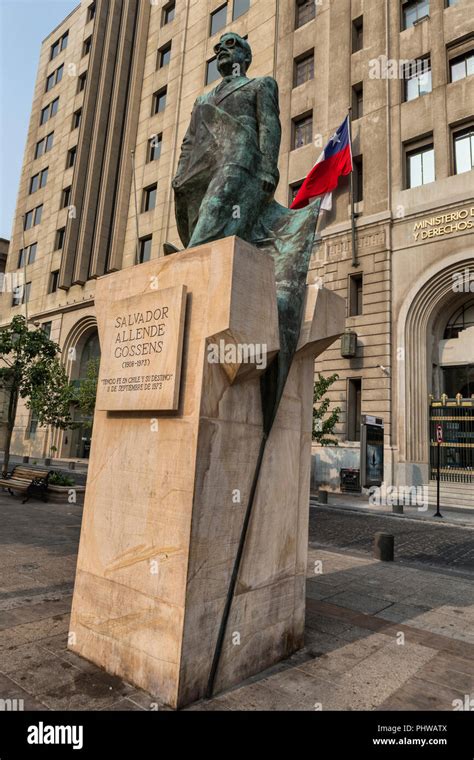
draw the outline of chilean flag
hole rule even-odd
[[[353,169],[351,144],[350,137],[349,117],[348,115],[331,138],[301,186],[290,208],[297,209],[307,206],[310,200],[315,197],[329,194],[337,187],[339,177],[348,175]],[[325,198],[321,207],[329,210],[332,204]]]

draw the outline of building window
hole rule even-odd
[[[355,120],[360,119],[363,115],[363,83],[361,82],[352,87],[352,119]]]
[[[353,54],[363,49],[364,44],[363,35],[363,16],[361,15],[352,21],[352,52]]]
[[[63,74],[64,66],[63,64],[48,76],[46,80],[46,87],[45,91],[47,92],[52,89],[55,85],[61,81]]]
[[[86,21],[87,23],[93,19],[94,19],[96,10],[96,3],[94,2],[88,6],[87,13]]]
[[[54,137],[54,132],[50,133],[36,144],[35,149],[34,158],[36,159],[40,157],[51,149],[53,145]]]
[[[363,314],[363,277],[362,273],[358,273],[349,276],[349,303],[348,316],[358,316]]]
[[[142,263],[150,260],[151,252],[152,236],[146,236],[148,237],[141,238],[139,242],[139,262]]]
[[[296,9],[295,28],[297,29],[310,21],[315,18],[315,0],[296,0]]]
[[[69,150],[67,154],[66,169],[73,167],[75,163],[77,151],[77,146],[75,146]]]
[[[24,229],[25,231],[41,223],[43,206],[42,204],[37,207],[29,211],[25,214],[24,221]]]
[[[218,79],[220,76],[217,66],[217,58],[215,57],[206,62],[206,75],[205,84],[207,85]]]
[[[430,0],[408,0],[406,1],[402,0],[403,29],[407,29],[412,27],[419,21],[429,16],[430,10]]]
[[[56,231],[55,242],[55,246],[54,250],[61,250],[63,247],[65,236],[66,228],[64,227],[62,228],[61,228]]]
[[[61,208],[65,208],[69,206],[69,204],[70,206],[72,186],[68,186],[68,187],[62,189],[61,204]]]
[[[296,59],[294,63],[294,88],[314,78],[314,52],[312,51]]]
[[[234,0],[233,5],[233,9],[232,20],[235,20],[248,11],[250,4],[250,0]]]
[[[446,0],[446,8],[450,7],[454,7],[460,1],[458,0]]]
[[[410,101],[428,93],[432,92],[432,80],[431,63],[430,58],[423,58],[407,63],[404,67],[404,101]]]
[[[157,63],[157,68],[162,68],[169,64],[171,57],[171,49],[172,45],[171,41],[165,45],[158,50]]]
[[[24,286],[20,285],[16,286],[13,290],[12,297],[12,306],[19,306],[17,305],[28,303],[30,299],[31,289],[31,282],[27,282]]]
[[[452,59],[450,62],[450,72],[451,82],[455,82],[465,78],[474,74],[474,50],[469,50],[464,54]]]
[[[51,51],[50,60],[54,59],[59,53],[67,47],[68,41],[68,32],[65,32],[51,47]]]
[[[363,161],[362,155],[353,157],[353,174],[354,202],[358,203],[363,201],[364,195]]]
[[[347,441],[360,441],[361,404],[362,388],[362,380],[359,378],[350,378],[348,381],[347,404]]]
[[[161,153],[162,143],[162,133],[156,134],[151,137],[148,142],[148,162],[156,160],[160,157]]]
[[[52,117],[57,113],[59,102],[59,97],[54,99],[51,103],[41,110],[40,121],[40,125],[42,125],[48,121]]]
[[[212,36],[218,33],[222,29],[226,26],[227,20],[227,3],[226,3],[214,11],[210,15],[210,30],[209,34]]]
[[[164,26],[171,22],[175,17],[175,1],[167,3],[162,10],[162,20],[161,25]]]
[[[460,174],[465,172],[470,171],[474,168],[474,125],[453,133],[454,153],[455,165],[454,169],[456,174]]]
[[[313,135],[313,126],[312,113],[310,114],[293,120],[293,150],[312,143]]]
[[[87,56],[90,52],[92,43],[92,36],[89,36],[83,43],[82,53],[82,57],[83,57]]]
[[[30,412],[29,422],[27,429],[25,433],[25,439],[35,438],[38,426],[38,419],[36,415],[32,412]]]
[[[52,322],[48,321],[41,324],[41,329],[45,334],[48,339],[50,339],[52,326]]]
[[[435,179],[435,166],[434,149],[433,144],[427,144],[422,147],[406,151],[406,168],[407,188],[415,188],[419,186],[433,182]]]
[[[58,290],[59,276],[59,270],[55,270],[50,273],[50,279],[49,284],[48,293],[53,293],[57,291]]]
[[[81,121],[82,113],[82,109],[79,109],[73,113],[72,131],[78,128],[79,128]]]
[[[36,258],[37,246],[36,242],[27,246],[23,249],[20,249],[19,253],[18,268],[23,268],[27,264],[32,264]]]
[[[152,111],[152,115],[163,112],[165,108],[166,104],[167,90],[167,86],[158,91],[153,94]]]
[[[78,93],[84,91],[86,84],[87,76],[87,72],[83,72],[78,78]]]
[[[295,183],[294,183],[289,186],[289,206],[292,206],[291,205],[295,199],[303,183],[303,180],[301,180]]]
[[[29,193],[31,194],[35,192],[40,188],[42,188],[46,185],[48,174],[48,166],[40,172],[32,177],[30,181],[30,186]]]
[[[155,208],[156,204],[157,188],[157,183],[148,187],[144,189],[143,194],[142,208],[142,212],[147,212]]]

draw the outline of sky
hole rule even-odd
[[[44,38],[79,4],[79,0],[0,0],[0,237],[10,239],[12,225],[29,122],[41,44]]]

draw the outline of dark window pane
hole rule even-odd
[[[171,22],[175,17],[175,2],[171,2],[164,6],[163,10],[162,21],[162,26],[163,26]]]
[[[150,260],[151,254],[151,250],[152,236],[146,238],[142,238],[140,241],[139,251],[140,257],[140,263]]]
[[[49,105],[41,110],[40,121],[40,125],[44,124],[47,121],[49,117],[49,112],[50,110]]]
[[[18,264],[18,268],[23,268],[25,265],[27,258],[27,253],[28,249],[20,249],[19,256]]]
[[[89,54],[91,49],[92,40],[91,36],[84,41],[83,45],[83,49],[82,53],[83,57]]]
[[[68,32],[66,32],[63,36],[61,40],[61,50],[63,50],[67,47],[68,41]]]
[[[233,9],[233,21],[245,13],[249,8],[250,4],[250,0],[234,0]]]
[[[143,211],[146,212],[155,208],[156,202],[157,188],[157,184],[144,189],[143,206]]]
[[[152,137],[149,141],[149,161],[153,161],[159,158],[161,154],[162,134],[157,134]]]
[[[40,224],[42,216],[43,205],[39,205],[35,210],[34,222],[34,226]]]
[[[454,135],[455,171],[456,174],[460,174],[469,171],[474,168],[474,127],[462,131]]]
[[[48,152],[52,147],[53,145],[54,133],[51,133],[47,135],[45,143],[45,147],[44,152]]]
[[[65,228],[62,228],[57,230],[56,235],[55,246],[55,250],[57,250],[62,249],[64,241],[65,233]]]
[[[37,249],[37,243],[34,243],[29,246],[28,259],[28,263],[31,264],[35,261]]]
[[[166,104],[167,88],[163,88],[163,89],[155,93],[153,97],[153,115],[164,111]]]
[[[94,18],[96,10],[96,6],[95,2],[94,2],[89,5],[87,13],[87,20],[88,22]]]
[[[35,174],[31,179],[30,184],[29,194],[33,193],[38,189],[39,185],[39,174]]]
[[[57,113],[59,104],[59,98],[56,98],[56,99],[52,101],[51,106],[50,115],[51,117],[55,115]]]
[[[429,15],[430,9],[430,4],[429,0],[410,0],[410,2],[405,3],[403,6],[403,28],[406,29],[412,27],[416,22],[424,17]]]
[[[295,69],[294,86],[296,87],[314,78],[314,55],[311,53],[300,59],[295,62]]]
[[[39,186],[42,188],[46,185],[48,176],[48,167],[41,172],[40,178],[40,182]]]
[[[217,60],[218,59],[214,58],[207,62],[206,67],[206,85],[207,85],[218,79],[219,79],[220,75],[217,66]]]
[[[212,36],[218,32],[226,26],[227,14],[227,3],[216,10],[211,14],[210,29],[210,36]]]
[[[62,202],[61,207],[64,208],[70,205],[71,191],[71,186],[64,188],[62,194]]]
[[[51,47],[51,55],[50,57],[51,61],[53,59],[59,54],[60,50],[60,42],[58,39]]]
[[[296,0],[296,14],[295,27],[298,28],[302,26],[313,19],[314,19],[316,10],[315,7],[315,0]]]
[[[60,82],[61,80],[62,79],[64,66],[62,65],[57,69],[56,74],[56,83]]]
[[[48,92],[54,86],[55,80],[55,74],[53,73],[48,76],[46,80],[46,92]]]
[[[33,225],[34,211],[33,210],[29,211],[25,214],[24,225],[24,229],[26,230],[30,229]]]
[[[294,121],[293,148],[294,149],[310,144],[312,141],[313,124],[312,123],[312,115]]]
[[[159,68],[163,68],[165,66],[169,64],[171,56],[171,42],[158,51],[158,64]]]
[[[363,49],[363,16],[361,16],[352,21],[352,53],[358,52]]]
[[[50,279],[50,283],[49,292],[52,293],[56,292],[58,288],[59,276],[59,270],[58,270],[51,272]]]
[[[45,142],[43,138],[36,144],[35,151],[35,159],[43,155]]]
[[[73,129],[77,129],[80,125],[82,113],[82,109],[80,109],[73,113]]]

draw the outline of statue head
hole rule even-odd
[[[244,76],[252,61],[252,54],[250,46],[244,38],[233,32],[223,34],[219,41],[214,47],[214,51],[217,57],[217,68],[221,76]]]

